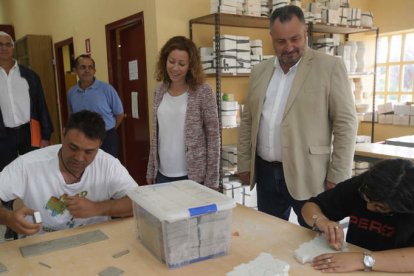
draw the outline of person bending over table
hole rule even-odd
[[[326,191],[311,199],[303,207],[302,214],[307,224],[322,232],[331,246],[336,249],[341,249],[345,233],[337,222],[346,217],[350,218],[346,237],[346,241],[353,244],[370,250],[370,252],[343,252],[323,254],[313,259],[313,267],[324,272],[345,272],[358,270],[392,272],[414,272],[414,167],[410,161],[401,159],[388,159],[376,163],[369,171],[338,184],[334,189]]]
[[[94,112],[84,110],[71,115],[65,127],[62,145],[54,145],[31,152],[21,156],[6,167],[0,174],[0,199],[6,201],[20,198],[25,206],[15,211],[0,208],[0,224],[5,224],[18,233],[28,235],[38,233],[55,231],[105,221],[113,217],[124,217],[132,215],[132,205],[130,200],[126,195],[126,191],[137,186],[137,184],[117,159],[99,149],[105,136],[105,124],[101,116]],[[34,223],[32,217],[35,211],[39,210],[43,223]]]

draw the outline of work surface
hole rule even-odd
[[[356,144],[355,151],[355,160],[362,160],[367,159],[366,161],[370,161],[369,158],[373,161],[381,159],[400,158],[411,160],[414,163],[414,148],[410,147],[405,147],[393,145],[376,143],[362,143],[360,144]]]
[[[113,266],[125,271],[123,275],[195,275],[199,276],[204,275],[212,276],[225,274],[241,263],[245,263],[255,258],[262,252],[270,253],[274,257],[289,263],[290,267],[289,275],[325,275],[314,270],[309,264],[303,265],[297,262],[293,256],[293,252],[301,244],[314,238],[314,232],[243,206],[237,206],[233,211],[233,219],[231,249],[229,255],[192,264],[176,269],[170,270],[150,253],[136,238],[134,219],[130,218],[112,221],[69,230],[61,231],[0,244],[0,261],[9,271],[0,275],[96,275],[109,266]],[[109,239],[89,244],[39,255],[23,258],[20,252],[19,247],[79,234],[100,229]],[[129,253],[114,259],[112,255],[129,249]],[[362,251],[351,245],[349,247],[351,251]],[[351,275],[368,275],[362,271]],[[391,275],[383,273],[369,273],[376,275]],[[47,265],[41,265],[39,262]]]
[[[409,147],[414,147],[414,135],[410,135],[408,136],[404,136],[392,138],[386,139],[385,142],[387,144],[398,146]]]

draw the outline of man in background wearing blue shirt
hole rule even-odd
[[[96,71],[95,66],[95,61],[88,55],[79,55],[75,61],[75,70],[79,79],[78,83],[69,90],[68,97],[68,103],[70,112],[73,113],[83,110],[88,110],[93,111],[101,115],[105,122],[106,136],[102,144],[101,149],[118,158],[119,150],[118,135],[116,130],[121,123],[124,117],[124,112],[122,104],[117,92],[111,85],[96,79],[95,76]]]

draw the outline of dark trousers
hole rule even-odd
[[[22,155],[35,149],[37,149],[31,146],[31,142],[30,123],[14,128],[6,128],[6,137],[0,139],[0,172],[10,163],[20,155]]]
[[[158,183],[157,184],[170,182],[182,180],[187,180],[188,178],[188,176],[174,177],[169,177],[164,175],[159,172],[158,171],[156,178],[155,183]]]
[[[107,131],[106,130],[106,135],[104,140],[101,146],[101,149],[110,154],[116,158],[118,158],[119,154],[119,141],[117,132],[115,128],[114,128]]]
[[[31,146],[31,141],[30,124],[28,123],[15,128],[6,128],[6,137],[0,139],[0,172],[10,163],[19,156],[36,149],[38,149]],[[13,208],[13,201],[9,201],[7,202],[1,201],[4,207],[10,210],[14,209]],[[15,240],[18,236],[14,234]]]
[[[301,210],[306,201],[295,200],[290,194],[287,188],[284,176],[282,163],[277,164],[266,161],[257,156],[256,161],[256,174],[257,186],[258,210],[263,212],[285,220],[289,219],[290,214],[292,207],[296,214],[300,225],[309,228],[303,219],[301,214]]]

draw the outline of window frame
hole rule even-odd
[[[405,65],[410,65],[414,66],[414,60],[410,61],[404,61],[405,54],[405,50],[406,36],[410,34],[414,35],[414,29],[407,30],[396,32],[380,34],[378,38],[378,43],[380,43],[382,37],[387,37],[387,51],[386,58],[385,62],[380,62],[379,53],[378,51],[376,58],[376,74],[378,74],[380,68],[385,68],[385,76],[383,86],[380,85],[378,76],[376,79],[375,89],[376,89],[375,93],[376,97],[375,102],[375,106],[379,105],[384,104],[388,102],[388,98],[393,96],[397,96],[397,102],[400,102],[402,96],[411,96],[411,100],[414,101],[414,73],[413,76],[413,84],[409,92],[403,91],[404,69],[403,71]],[[400,56],[400,60],[391,62],[389,61],[390,57],[392,36],[401,35],[402,37],[401,41]],[[389,83],[390,79],[389,68],[392,66],[398,66],[399,68],[398,86],[397,91],[389,92]],[[380,87],[384,87],[384,91],[378,91],[377,88]],[[378,96],[384,96],[381,101]]]

